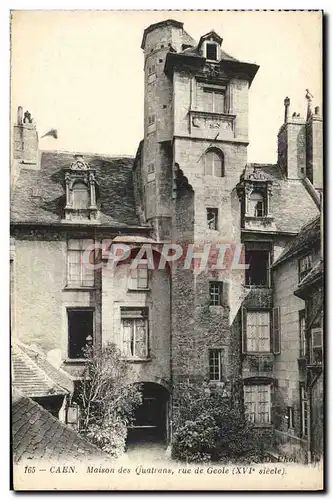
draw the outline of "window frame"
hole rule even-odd
[[[272,424],[272,413],[271,409],[272,405],[272,384],[268,383],[260,384],[253,383],[249,384],[245,384],[243,394],[244,392],[244,404],[245,414],[248,419],[256,426],[268,426]],[[258,389],[263,387],[268,388],[267,392],[268,396],[268,401],[260,401],[260,393],[265,391],[261,391]],[[256,401],[247,401],[247,394],[257,394]],[[268,421],[261,421],[259,416],[263,414],[268,414]],[[262,412],[259,411],[262,404],[268,405],[267,406],[268,411]],[[254,411],[248,412],[248,405],[254,405]],[[249,414],[250,415],[254,414],[254,418],[249,418]],[[249,388],[253,388],[252,392],[246,390]],[[257,393],[255,392],[255,388],[257,389]]]
[[[306,314],[305,309],[303,309],[298,311],[299,329],[299,354],[300,358],[302,358],[306,357],[307,353],[306,332]],[[301,324],[304,323],[304,325]]]
[[[128,276],[128,291],[146,291],[150,289],[149,284],[149,277],[148,262],[145,264],[139,264],[133,268],[129,267]],[[140,272],[144,271],[145,276],[144,277],[145,286],[139,286],[141,281],[143,281],[142,276],[140,276]]]
[[[85,181],[81,179],[77,179],[73,184],[72,189],[72,205],[75,211],[76,210],[87,210],[90,208],[91,202],[91,196],[89,187]],[[76,198],[75,193],[79,191],[84,192],[87,194],[87,201],[86,206],[78,206],[76,203]]]
[[[224,285],[223,281],[218,281],[214,280],[216,281],[209,281],[209,298],[210,306],[215,307],[222,306],[223,304],[223,285]],[[212,291],[212,287],[216,287],[218,291]],[[217,296],[217,303],[211,303],[214,302],[216,301],[214,300]]]
[[[206,207],[206,213],[207,229],[210,230],[214,231],[218,231],[218,208],[216,207]],[[209,224],[213,219],[214,221],[214,227],[210,227]],[[212,216],[212,218],[208,220],[209,214],[213,215]]]
[[[298,261],[298,275],[299,283],[304,279],[311,270],[312,269],[314,264],[313,259],[313,254],[311,253],[307,253],[299,258]],[[304,261],[304,259],[307,263],[310,263],[310,265],[306,265],[304,270],[301,270],[302,266],[302,261]]]
[[[79,239],[71,238],[67,240],[67,253],[66,257],[67,261],[66,288],[78,289],[91,289],[95,287],[95,283],[96,279],[95,274],[95,269],[89,270],[92,278],[91,280],[87,280],[87,276],[85,279],[84,269],[88,270],[85,266],[82,258],[85,251],[88,245],[93,244],[95,245],[95,240],[91,238],[83,238]],[[71,276],[70,265],[74,264],[79,266],[79,273],[75,281]],[[75,262],[70,262],[70,255],[74,255],[74,251],[79,257],[78,262],[74,261]],[[74,246],[73,242],[78,242],[78,248],[70,248],[70,246]],[[95,250],[91,250],[94,256],[94,262],[96,262],[96,254]],[[89,283],[85,284],[85,280]]]
[[[310,335],[311,348],[310,355],[310,364],[313,365],[321,366],[323,363],[323,331],[321,327],[314,327],[316,328],[311,328]],[[320,344],[318,344],[314,345],[314,336],[316,335],[319,334],[320,336]],[[320,360],[319,363],[316,359],[315,352],[317,352],[318,350],[321,354],[320,355]]]
[[[287,406],[287,426],[290,430],[295,428],[295,418],[294,407],[290,405],[291,406]]]
[[[207,176],[217,178],[224,178],[225,176],[225,158],[224,154],[220,149],[214,148],[210,148],[205,151],[204,156],[204,175]],[[211,153],[213,154],[218,158],[219,164],[219,165],[216,164],[216,160],[214,160],[210,166],[207,162],[208,155]],[[221,175],[217,175],[217,170],[220,170]],[[207,172],[211,167],[211,173],[207,173]]]
[[[206,42],[205,51],[206,59],[210,61],[218,61],[218,46],[216,43],[209,41]],[[213,58],[209,57],[208,53],[209,51],[208,47],[214,47],[215,51],[215,56],[217,57]]]
[[[247,248],[245,243],[245,261],[249,266],[245,271],[245,287],[271,288],[271,274],[270,270],[271,266],[271,250],[267,249],[257,249]],[[250,272],[251,268],[248,261],[248,257],[250,252],[252,253],[256,252],[267,253],[267,260],[266,275],[266,279],[264,284],[250,283],[250,278],[254,276]]]
[[[272,310],[267,308],[265,309],[254,308],[252,309],[247,309],[246,307],[242,307],[242,350],[243,354],[251,355],[264,354],[269,354],[273,352],[272,347]],[[248,313],[267,313],[269,320],[268,326],[269,350],[248,350],[248,327],[247,323]],[[256,341],[258,348],[260,343],[260,338],[256,339]]]
[[[208,355],[209,381],[213,383],[223,382],[223,350],[219,348],[210,348],[208,351]],[[216,367],[217,365],[218,371],[218,378],[211,378],[211,374],[216,372]],[[211,359],[217,354],[217,364],[216,366],[215,363],[215,359]]]
[[[304,439],[307,439],[309,430],[309,416],[308,397],[306,389],[305,384],[304,382],[300,382],[299,386],[300,408],[300,437]]]
[[[70,313],[77,312],[77,313],[82,312],[92,312],[92,330],[91,334],[92,338],[92,346],[94,346],[96,341],[95,337],[96,327],[95,323],[96,313],[95,307],[66,307],[67,327],[67,360],[71,362],[79,362],[86,361],[86,357],[71,357],[70,346],[71,342],[70,335],[70,322],[69,317]]]
[[[129,307],[125,306],[120,308],[121,337],[121,348],[122,358],[130,361],[133,360],[142,361],[146,360],[150,358],[150,338],[149,315],[149,309],[146,307],[137,306],[139,307]],[[145,331],[145,356],[139,356],[135,354],[136,340],[136,324],[137,320],[144,321]],[[128,321],[133,322],[133,340],[130,340],[133,344],[132,354],[129,355],[126,351],[125,346],[124,321]],[[124,311],[128,312],[131,310],[133,311],[133,315],[126,315]],[[134,311],[141,311],[141,316],[139,313],[135,315]]]

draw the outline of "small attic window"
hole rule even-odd
[[[212,60],[216,61],[217,59],[217,45],[214,43],[207,43],[206,46],[206,57],[208,60]]]

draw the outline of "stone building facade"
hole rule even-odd
[[[308,221],[318,212],[322,165],[322,120],[318,108],[312,113],[310,100],[306,120],[289,113],[290,99],[285,99],[284,120],[278,134],[278,156],[276,164],[247,164],[249,91],[259,67],[236,59],[223,51],[223,39],[213,31],[203,35],[198,43],[185,31],[181,22],[168,19],[145,28],[141,45],[144,55],[144,135],[135,158],[109,158],[98,155],[72,155],[60,152],[40,152],[33,139],[26,141],[27,134],[36,137],[35,125],[22,122],[20,110],[14,132],[14,182],[12,206],[12,281],[15,309],[12,315],[13,330],[22,342],[36,343],[61,367],[78,379],[83,363],[79,352],[84,342],[115,342],[134,368],[134,382],[144,382],[144,409],[137,427],[157,427],[168,441],[172,440],[174,412],[177,408],[181,381],[206,381],[228,392],[240,384],[243,388],[241,396],[250,419],[258,426],[279,428],[281,419],[276,410],[282,372],[297,373],[297,358],[290,360],[285,335],[299,335],[288,325],[302,308],[301,300],[293,296],[293,315],[287,317],[281,309],[291,293],[288,286],[295,286],[273,276],[271,267]],[[179,244],[184,249],[192,245],[201,263],[205,244],[226,244],[225,268],[210,265],[185,267],[184,259],[162,268],[130,270],[130,262],[145,245],[150,246],[155,260],[160,260],[164,242]],[[131,247],[131,259],[114,269],[109,266],[105,254],[98,269],[89,272],[80,265],[80,256],[88,244],[96,243],[106,248],[109,241]],[[281,391],[284,403],[296,397],[295,386]]]

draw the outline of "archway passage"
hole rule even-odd
[[[168,391],[161,385],[154,383],[142,383],[142,404],[136,410],[134,416],[134,421],[128,431],[127,444],[155,442],[164,443],[168,440],[168,424],[169,396]]]

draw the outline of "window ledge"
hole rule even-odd
[[[262,357],[266,356],[273,359],[274,355],[275,354],[271,351],[247,351],[243,352],[244,355],[253,356],[257,356]]]
[[[71,285],[67,285],[62,289],[65,291],[93,291],[97,289],[95,286],[87,287]]]
[[[127,357],[121,357],[121,360],[126,361],[132,363],[147,363],[152,361],[152,358],[150,357],[145,358]]]
[[[87,360],[86,358],[75,358],[71,359],[73,358],[68,358],[64,360],[65,365],[66,364],[85,364]]]
[[[244,286],[245,288],[254,289],[271,289],[271,286],[267,285],[259,285],[251,284],[253,285],[245,284]]]
[[[152,289],[148,288],[128,288],[127,291],[130,292],[148,292]]]
[[[245,218],[248,220],[253,220],[265,222],[266,221],[270,221],[274,220],[274,216],[270,215],[258,216],[254,216],[246,214],[245,213]]]
[[[272,423],[253,423],[255,428],[259,429],[262,428],[269,429],[273,429],[273,427],[274,427]]]

